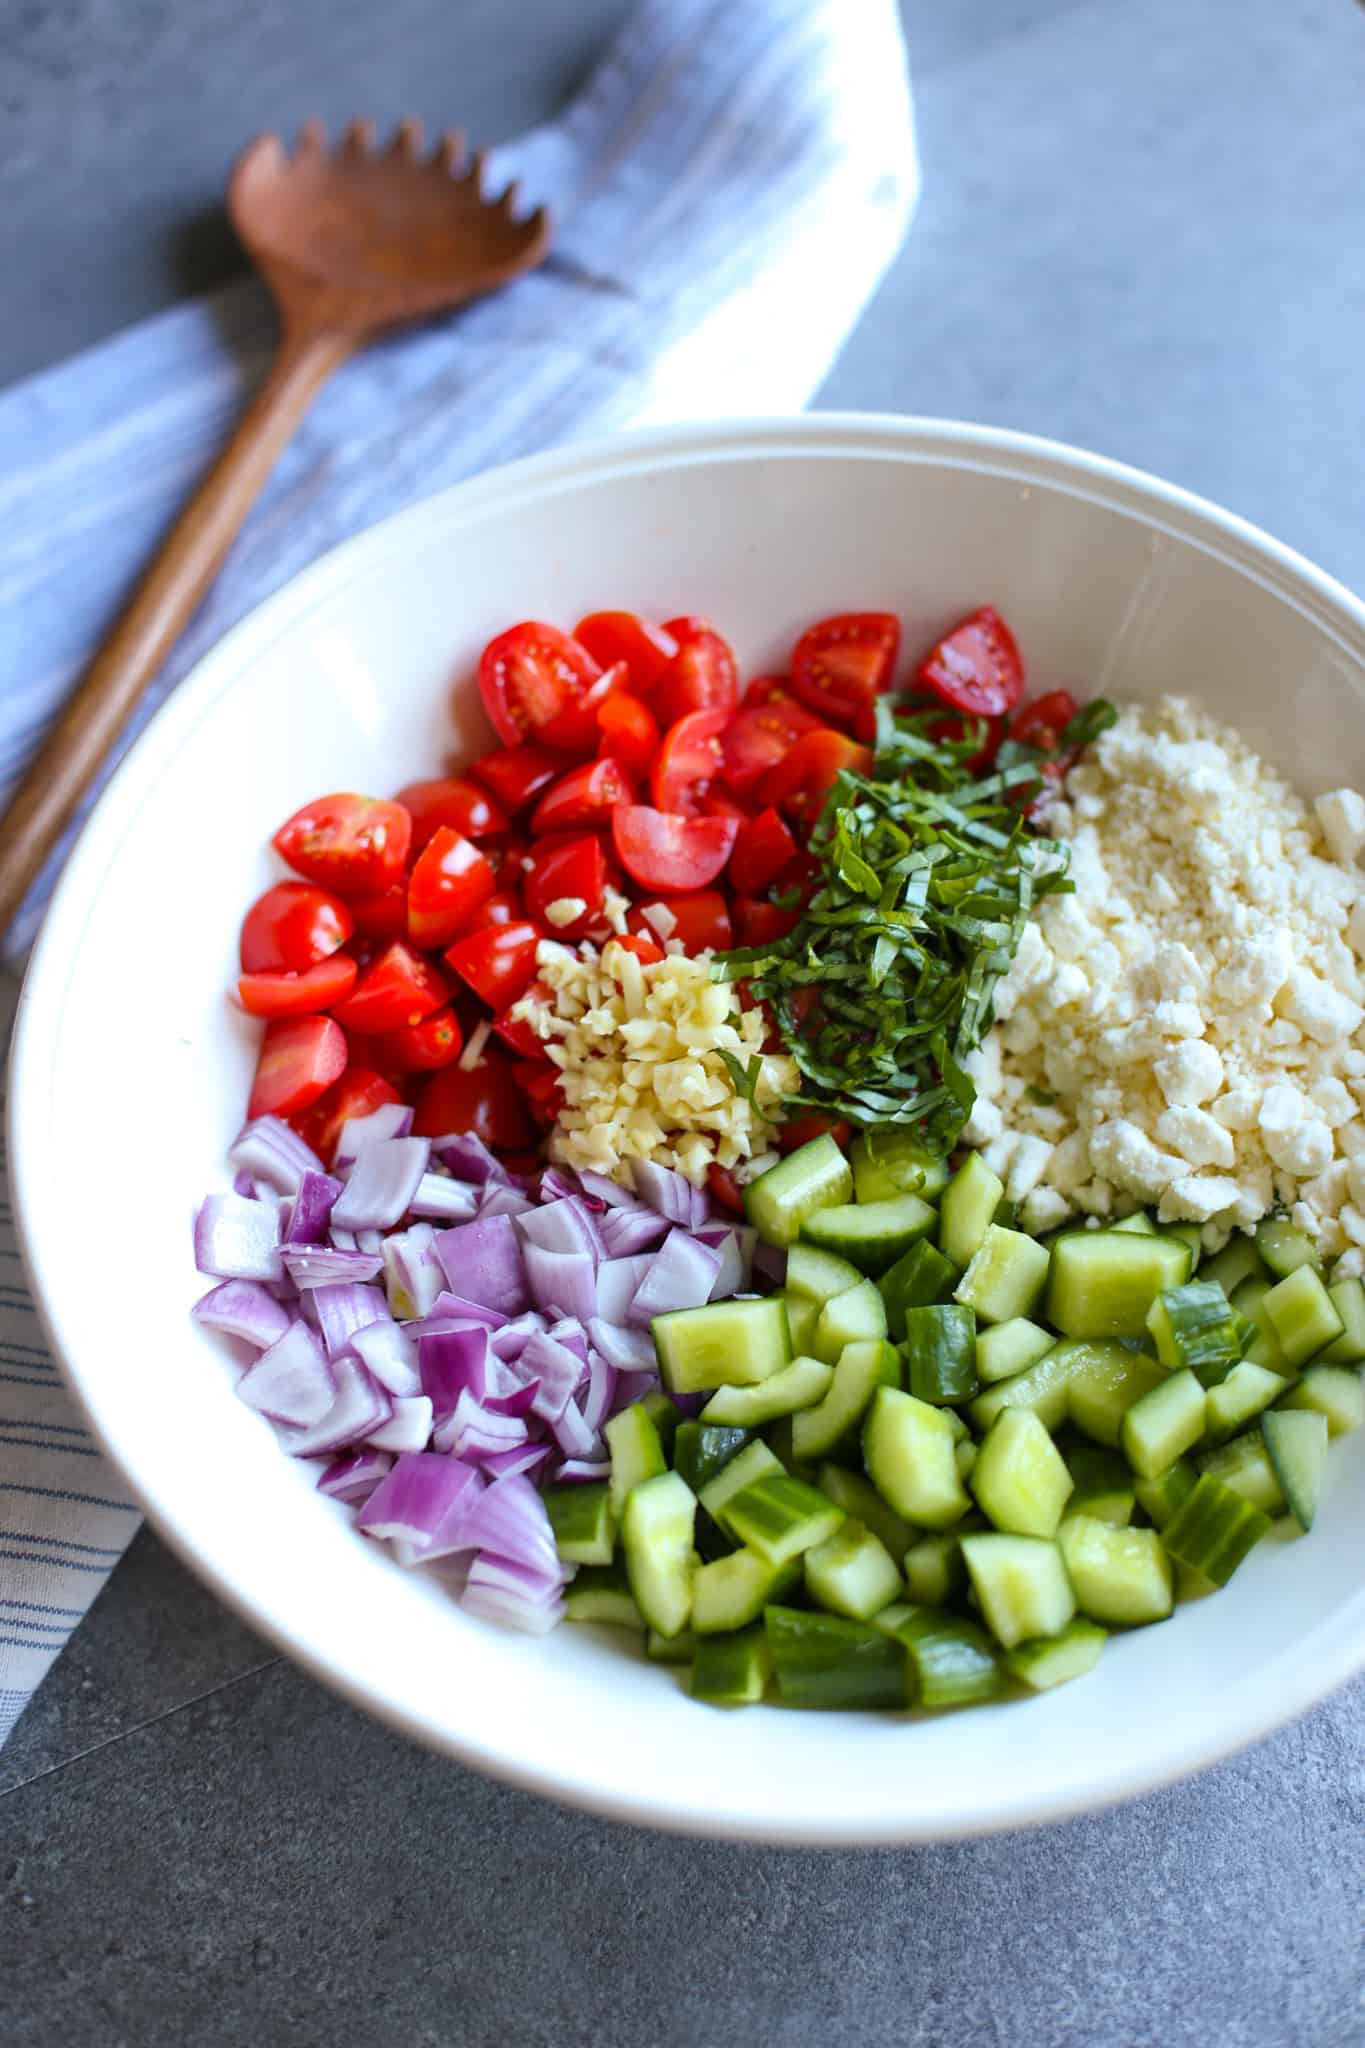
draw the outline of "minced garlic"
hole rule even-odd
[[[766,1026],[760,1011],[740,1012],[732,987],[711,980],[709,955],[686,956],[676,941],[663,960],[644,966],[631,951],[609,939],[601,953],[543,940],[537,954],[537,977],[553,994],[527,993],[512,1012],[530,1025],[561,1074],[565,1100],[550,1138],[550,1154],[561,1163],[619,1177],[626,1160],[645,1159],[674,1168],[700,1187],[713,1160],[745,1180],[773,1163],[772,1142],[780,1099],[798,1086],[798,1071],[789,1056],[763,1053]],[[722,1053],[729,1052],[743,1069],[760,1060],[751,1099],[741,1092]]]

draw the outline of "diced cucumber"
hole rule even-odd
[[[967,1437],[956,1442],[954,1452],[954,1460],[960,1478],[965,1482],[969,1479],[977,1460],[979,1447],[973,1439]]]
[[[713,1425],[697,1421],[683,1421],[676,1431],[674,1445],[674,1468],[682,1476],[693,1492],[701,1496],[711,1480],[734,1459],[750,1440],[748,1431],[739,1427]]]
[[[1283,1218],[1269,1218],[1258,1225],[1255,1234],[1256,1248],[1261,1258],[1272,1274],[1284,1279],[1305,1266],[1321,1272],[1321,1261],[1310,1239],[1303,1232]]]
[[[879,1385],[900,1386],[901,1362],[895,1347],[884,1340],[868,1340],[847,1345],[833,1370],[832,1383],[817,1405],[803,1408],[792,1420],[792,1450],[798,1461],[809,1462],[827,1455],[852,1431],[856,1430]]]
[[[785,1594],[802,1579],[800,1558],[776,1567],[745,1546],[728,1555],[699,1566],[693,1575],[691,1628],[698,1636],[739,1629],[759,1619],[768,1602]]]
[[[907,1594],[911,1601],[921,1605],[940,1606],[958,1599],[966,1589],[967,1577],[960,1550],[960,1538],[954,1534],[921,1537],[904,1552],[903,1569]]]
[[[1282,1409],[1269,1411],[1263,1418],[1261,1427],[1265,1450],[1290,1512],[1305,1531],[1311,1528],[1319,1505],[1328,1449],[1329,1435],[1326,1416],[1309,1409],[1290,1410]]]
[[[794,1355],[808,1355],[813,1341],[821,1305],[809,1298],[787,1291],[782,1294]]]
[[[901,1594],[902,1584],[895,1562],[877,1537],[860,1522],[847,1518],[831,1537],[804,1553],[804,1575],[808,1593],[821,1607],[855,1620],[867,1620]]]
[[[1228,1299],[1232,1300],[1236,1289],[1248,1278],[1265,1279],[1266,1268],[1251,1237],[1239,1231],[1235,1233],[1226,1246],[1202,1265],[1201,1276],[1203,1280],[1220,1286]]]
[[[720,1387],[702,1410],[701,1421],[752,1427],[822,1401],[834,1380],[834,1368],[812,1357],[798,1357],[757,1386]]]
[[[1020,1406],[1032,1409],[1049,1430],[1057,1429],[1067,1418],[1070,1382],[1109,1356],[1125,1359],[1131,1355],[1116,1345],[1080,1343],[1060,1343],[1026,1370],[991,1386],[973,1400],[969,1413],[974,1427],[984,1433],[1004,1407]]]
[[[964,1536],[960,1547],[981,1612],[992,1633],[1006,1650],[1032,1637],[1058,1635],[1075,1613],[1075,1602],[1058,1542],[1031,1536],[989,1533]]]
[[[903,1353],[906,1360],[909,1390],[920,1399],[940,1405],[967,1400],[977,1392],[975,1313],[971,1308],[950,1303],[907,1310]]]
[[[1027,1408],[1006,1408],[997,1417],[983,1441],[971,1474],[971,1488],[980,1506],[998,1530],[1028,1536],[1053,1537],[1074,1482],[1042,1421]]]
[[[1047,1282],[1050,1261],[1048,1251],[1030,1236],[994,1223],[989,1226],[954,1293],[954,1300],[973,1309],[983,1322],[999,1324],[1030,1315]]]
[[[1151,1236],[1157,1234],[1157,1225],[1146,1211],[1137,1211],[1109,1227],[1121,1233]]]
[[[1330,1436],[1335,1437],[1360,1427],[1365,1418],[1365,1385],[1356,1374],[1342,1367],[1324,1364],[1314,1364],[1306,1370],[1296,1386],[1278,1402],[1282,1409],[1316,1411],[1326,1416]]]
[[[899,1642],[907,1653],[910,1703],[930,1710],[984,1703],[1002,1697],[1006,1687],[1001,1667],[987,1635],[972,1621],[931,1609],[899,1604],[888,1607],[872,1619],[874,1627]]]
[[[1359,1279],[1349,1278],[1331,1283],[1328,1293],[1343,1325],[1342,1335],[1331,1343],[1322,1354],[1322,1362],[1335,1365],[1352,1365],[1365,1361],[1365,1287]]]
[[[1174,1607],[1171,1565],[1157,1530],[1117,1526],[1078,1514],[1065,1519],[1057,1536],[1078,1607],[1090,1619],[1106,1625],[1133,1625],[1165,1619]]]
[[[1205,1407],[1207,1436],[1216,1440],[1230,1436],[1284,1393],[1286,1380],[1267,1368],[1246,1358],[1218,1385],[1207,1390]]]
[[[1135,1505],[1134,1480],[1126,1460],[1108,1448],[1081,1444],[1067,1453],[1066,1462],[1073,1481],[1073,1491],[1066,1504],[1066,1514],[1085,1514],[1118,1526],[1126,1526],[1131,1520]]]
[[[1194,1488],[1198,1476],[1194,1466],[1187,1458],[1180,1458],[1164,1471],[1150,1478],[1136,1478],[1133,1485],[1137,1501],[1157,1529],[1163,1529]]]
[[[565,1619],[573,1622],[596,1623],[642,1630],[645,1624],[627,1580],[624,1567],[619,1563],[605,1567],[581,1567],[564,1592]]]
[[[850,1516],[856,1519],[872,1530],[894,1558],[903,1557],[916,1533],[884,1500],[867,1478],[836,1464],[827,1462],[820,1466],[817,1476],[819,1490]]]
[[[690,1614],[696,1496],[676,1472],[667,1472],[635,1486],[627,1499],[621,1528],[629,1586],[647,1626],[664,1635],[675,1634],[687,1625]]]
[[[690,1665],[696,1649],[696,1637],[689,1628],[672,1637],[664,1636],[654,1630],[647,1631],[645,1648],[647,1658],[653,1662],[672,1665]]]
[[[843,1511],[812,1486],[784,1472],[762,1476],[725,1503],[723,1524],[745,1545],[754,1550],[771,1565],[782,1565],[826,1540],[845,1519]]]
[[[775,1295],[761,1298],[740,1298],[667,1313],[653,1318],[651,1326],[663,1380],[673,1394],[708,1391],[723,1385],[752,1385],[767,1378],[791,1361],[793,1354],[783,1299]]]
[[[848,1202],[853,1194],[853,1177],[848,1161],[828,1132],[804,1144],[748,1184],[743,1193],[746,1216],[765,1242],[778,1246],[794,1245],[806,1220],[818,1210]]]
[[[1112,1346],[1072,1377],[1068,1390],[1068,1412],[1073,1425],[1095,1441],[1113,1448],[1119,1446],[1124,1415],[1137,1401],[1164,1382],[1167,1376],[1163,1368],[1148,1355]],[[1161,1242],[1137,1238],[1130,1240],[1137,1243]]]
[[[1146,1317],[1155,1298],[1166,1289],[1183,1285],[1191,1263],[1188,1248],[1175,1238],[1102,1230],[1063,1233],[1053,1244],[1047,1298],[1046,1318],[1065,1334],[1074,1338],[1146,1337]]]
[[[1035,1691],[1044,1691],[1087,1674],[1095,1668],[1107,1638],[1107,1630],[1090,1620],[1078,1617],[1057,1635],[1021,1643],[1005,1654],[1004,1663],[1012,1675]]]
[[[819,1308],[827,1301],[858,1285],[863,1276],[849,1260],[810,1244],[800,1243],[792,1246],[788,1253],[785,1289],[788,1294],[808,1299]]]
[[[1163,1225],[1160,1233],[1184,1243],[1190,1254],[1189,1277],[1192,1278],[1201,1265],[1203,1248],[1201,1228],[1197,1223]]]
[[[1160,1534],[1163,1545],[1170,1557],[1217,1586],[1225,1585],[1252,1548],[1270,1530],[1270,1518],[1207,1471],[1199,1479],[1197,1485]]]
[[[878,1492],[897,1514],[916,1525],[933,1529],[947,1528],[970,1508],[954,1459],[956,1436],[945,1411],[885,1385],[876,1391],[864,1429],[864,1453],[868,1473]]]
[[[1153,1303],[1146,1319],[1159,1360],[1172,1371],[1193,1370],[1205,1387],[1218,1383],[1240,1361],[1244,1350],[1244,1323],[1218,1285],[1205,1281],[1195,1281],[1163,1292]]]
[[[944,1191],[941,1203],[939,1241],[941,1250],[962,1270],[968,1266],[994,1220],[998,1206],[1004,1195],[1004,1184],[977,1152],[969,1152]]]
[[[1191,1567],[1177,1560],[1175,1564],[1175,1586],[1177,1603],[1183,1604],[1202,1599],[1221,1590],[1216,1584]]]
[[[772,1659],[764,1629],[760,1626],[730,1634],[709,1636],[698,1640],[692,1666],[690,1690],[693,1698],[722,1706],[760,1703],[772,1673]]]
[[[726,1528],[725,1509],[732,1498],[759,1478],[780,1473],[783,1469],[778,1459],[764,1442],[754,1439],[726,1463],[720,1470],[699,1489],[700,1504],[716,1522]]]
[[[866,1130],[855,1138],[848,1152],[857,1202],[871,1203],[903,1193],[915,1194],[933,1201],[947,1185],[950,1173],[946,1158],[929,1154],[904,1132],[893,1126]]]
[[[1258,1429],[1245,1432],[1197,1459],[1199,1473],[1210,1473],[1223,1485],[1272,1518],[1284,1511],[1285,1501],[1280,1483],[1266,1450],[1262,1432]]]
[[[1241,1282],[1235,1291],[1233,1307],[1258,1333],[1253,1342],[1246,1347],[1244,1356],[1252,1362],[1290,1378],[1293,1370],[1285,1360],[1280,1342],[1264,1306],[1272,1284],[1268,1279],[1253,1276]]]
[[[912,1244],[928,1236],[937,1223],[937,1211],[915,1194],[901,1194],[878,1202],[842,1204],[816,1211],[802,1225],[802,1236],[808,1242],[849,1260],[865,1274],[880,1275],[896,1262]]]
[[[666,1460],[671,1461],[672,1446],[681,1417],[680,1409],[665,1391],[654,1389],[643,1396],[639,1404],[654,1423]]]
[[[658,1431],[652,1415],[642,1402],[636,1402],[622,1410],[605,1424],[604,1434],[611,1460],[610,1503],[614,1519],[619,1525],[630,1492],[637,1486],[667,1470],[667,1465]]]
[[[1120,1443],[1134,1471],[1142,1477],[1153,1478],[1203,1439],[1206,1422],[1206,1390],[1193,1370],[1181,1370],[1156,1385],[1129,1407],[1122,1417]]]
[[[564,1562],[581,1565],[605,1566],[610,1564],[613,1556],[616,1530],[616,1518],[607,1482],[587,1484],[568,1484],[547,1489],[542,1496],[554,1536],[558,1555]]]
[[[836,1364],[846,1345],[863,1340],[884,1339],[888,1335],[885,1305],[875,1282],[864,1278],[859,1284],[836,1296],[824,1305],[817,1323],[813,1341],[815,1354],[829,1364]]]
[[[1027,1369],[1054,1347],[1056,1340],[1052,1334],[1022,1316],[977,1331],[976,1360],[978,1379],[988,1384],[1010,1377]]]
[[[794,1413],[777,1418],[766,1426],[763,1433],[764,1439],[785,1470],[797,1477],[813,1480],[814,1476],[810,1461],[796,1457],[793,1442],[793,1428],[796,1418]]]
[[[764,1624],[780,1694],[785,1704],[797,1707],[867,1709],[903,1707],[907,1702],[907,1676],[905,1654],[898,1642],[868,1625],[827,1614],[769,1605],[764,1612]]]
[[[921,1239],[882,1276],[879,1285],[886,1307],[889,1334],[899,1342],[904,1338],[906,1315],[912,1308],[931,1305],[946,1299],[959,1277],[958,1268],[935,1246]]]
[[[1300,1264],[1266,1294],[1263,1305],[1290,1367],[1303,1366],[1321,1350],[1344,1334],[1344,1324],[1317,1270],[1309,1264]]]

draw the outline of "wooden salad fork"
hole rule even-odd
[[[513,185],[494,199],[483,196],[483,153],[466,156],[462,137],[447,133],[431,156],[424,158],[421,125],[403,121],[386,151],[377,152],[373,123],[353,121],[336,151],[329,151],[321,122],[305,125],[292,158],[276,135],[260,135],[240,155],[229,184],[228,208],[235,230],[274,296],[282,329],[276,361],[220,457],[184,511],[37,754],[0,822],[0,934],[9,923],[137,702],[198,606],[285,445],[326,377],[377,334],[451,309],[534,266],[547,250],[551,227],[543,209],[520,218]]]

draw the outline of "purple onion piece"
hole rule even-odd
[[[282,1254],[282,1262],[291,1280],[300,1291],[346,1282],[364,1283],[377,1277],[383,1265],[382,1255],[357,1251],[341,1250],[318,1244],[285,1245]]]
[[[414,1118],[414,1110],[400,1103],[382,1105],[364,1117],[348,1120],[342,1125],[335,1151],[334,1163],[339,1171],[355,1164],[361,1153],[374,1144],[388,1140],[405,1138],[410,1134]]]
[[[600,1201],[609,1209],[620,1207],[627,1208],[637,1206],[636,1199],[631,1191],[605,1176],[587,1169],[578,1169],[578,1179],[585,1193]]]
[[[479,1217],[518,1217],[534,1209],[533,1200],[518,1187],[495,1184],[486,1187],[477,1197],[476,1212]]]
[[[320,1245],[326,1236],[333,1207],[342,1190],[342,1182],[329,1174],[308,1172],[304,1175],[289,1211],[288,1222],[284,1232],[284,1242],[288,1245]]]
[[[552,1339],[574,1353],[585,1368],[589,1362],[589,1344],[583,1325],[576,1318],[568,1317],[559,1320],[551,1325],[547,1333]]]
[[[466,1390],[459,1395],[453,1414],[437,1433],[442,1448],[447,1446],[456,1456],[477,1460],[480,1453],[509,1449],[526,1442],[529,1433],[524,1418],[489,1414]]]
[[[538,1311],[529,1311],[524,1315],[504,1324],[492,1331],[490,1338],[490,1350],[503,1361],[518,1359],[531,1335],[546,1329],[546,1320]]]
[[[513,1368],[521,1379],[538,1379],[539,1385],[533,1411],[551,1425],[571,1400],[579,1384],[587,1377],[588,1367],[575,1353],[544,1332],[531,1337]]]
[[[774,1289],[780,1289],[785,1283],[787,1263],[787,1254],[784,1248],[769,1245],[761,1241],[755,1244],[752,1261],[752,1278]]]
[[[529,1442],[511,1449],[483,1454],[479,1468],[491,1479],[522,1473],[537,1485],[552,1456],[551,1446]],[[602,1476],[609,1472],[609,1463],[603,1467]]]
[[[483,1492],[480,1476],[456,1460],[425,1452],[401,1453],[358,1517],[358,1527],[373,1537],[411,1542],[419,1552],[425,1552],[440,1531],[449,1534],[457,1521],[468,1515],[473,1500]]]
[[[597,1305],[593,1314],[614,1325],[625,1326],[631,1305],[653,1262],[650,1255],[642,1253],[605,1261],[599,1266],[596,1277]]]
[[[366,1144],[350,1170],[349,1176],[332,1212],[334,1226],[358,1231],[395,1226],[406,1212],[427,1168],[431,1143],[425,1138],[383,1138]]]
[[[556,1477],[557,1482],[568,1483],[591,1483],[610,1478],[611,1465],[609,1459],[591,1459],[587,1460],[567,1459],[560,1464]]]
[[[599,1310],[593,1258],[589,1252],[550,1252],[529,1244],[523,1249],[524,1267],[532,1298],[538,1308],[552,1317],[572,1317],[584,1323]]]
[[[392,1415],[388,1421],[372,1433],[368,1440],[373,1447],[396,1452],[415,1452],[424,1449],[433,1433],[433,1413],[431,1401],[422,1395],[407,1397],[394,1397],[392,1405]]]
[[[433,1153],[457,1178],[481,1187],[490,1182],[506,1185],[513,1185],[511,1174],[477,1136],[471,1133],[441,1135],[432,1140]]]
[[[710,1220],[710,1204],[705,1194],[695,1188],[682,1174],[651,1161],[635,1160],[631,1167],[636,1192],[641,1199],[673,1223],[687,1230],[695,1230]]]
[[[566,1254],[585,1253],[596,1263],[604,1254],[604,1245],[594,1217],[577,1194],[551,1200],[546,1206],[530,1210],[517,1219],[517,1226],[524,1248],[535,1247],[545,1252]]]
[[[619,1373],[654,1372],[656,1365],[656,1355],[652,1337],[648,1331],[608,1323],[603,1319],[594,1319],[589,1326],[589,1334],[593,1347],[606,1363]]]
[[[583,1415],[575,1403],[571,1400],[549,1425],[564,1457],[579,1459],[592,1458],[600,1446],[600,1440],[596,1431],[589,1427]]]
[[[432,1309],[444,1286],[444,1274],[434,1254],[435,1230],[431,1224],[417,1223],[404,1232],[385,1238],[383,1252],[387,1288],[396,1313],[406,1318],[422,1317]]]
[[[285,1334],[292,1320],[284,1307],[258,1282],[247,1280],[227,1280],[213,1288],[196,1303],[192,1312],[194,1319],[206,1327],[222,1331],[239,1338],[261,1350],[267,1349]]]
[[[381,1450],[365,1449],[341,1453],[324,1467],[318,1478],[317,1491],[348,1504],[359,1505],[366,1501],[391,1468],[393,1459]]]
[[[422,1391],[432,1402],[434,1414],[439,1419],[453,1412],[461,1393],[468,1391],[477,1402],[486,1396],[488,1379],[488,1330],[481,1324],[470,1322],[460,1328],[423,1333],[418,1340],[418,1357]]]
[[[296,1319],[279,1339],[259,1356],[237,1384],[237,1393],[246,1404],[276,1422],[304,1430],[319,1422],[332,1406],[337,1391],[334,1370],[310,1326]]]
[[[277,1281],[285,1277],[280,1255],[280,1212],[278,1200],[259,1201],[228,1192],[207,1195],[196,1216],[194,1230],[194,1256],[199,1271],[214,1278]]]
[[[352,1333],[351,1348],[360,1358],[375,1379],[393,1396],[409,1398],[422,1392],[416,1343],[395,1321],[373,1323]]]
[[[526,1271],[512,1219],[504,1216],[489,1216],[436,1234],[434,1250],[452,1289],[511,1318],[532,1306],[528,1292]]]
[[[529,1633],[549,1633],[565,1612],[558,1582],[488,1553],[481,1553],[470,1572],[460,1604],[466,1612]]]
[[[668,1220],[644,1205],[634,1204],[629,1207],[619,1207],[605,1211],[599,1221],[599,1232],[609,1260],[616,1260],[645,1252],[661,1242],[670,1228]]]
[[[706,1304],[722,1263],[721,1254],[678,1227],[674,1229],[653,1259],[628,1311],[628,1321],[638,1327],[647,1327],[654,1316]]]
[[[471,1547],[506,1558],[540,1572],[547,1579],[562,1580],[563,1574],[547,1512],[540,1494],[523,1475],[510,1475],[495,1480],[472,1501],[464,1521],[464,1533]]]
[[[478,1194],[470,1184],[453,1179],[447,1174],[430,1171],[423,1174],[408,1206],[415,1216],[434,1217],[453,1223],[473,1220],[478,1206]]]
[[[305,1173],[324,1173],[322,1162],[309,1146],[280,1117],[264,1116],[249,1122],[237,1136],[227,1153],[229,1163],[252,1174],[256,1179],[284,1194],[296,1194]]]
[[[332,1362],[337,1394],[326,1415],[291,1442],[292,1455],[301,1457],[333,1452],[365,1441],[392,1417],[392,1400],[355,1356],[345,1355]]]
[[[374,1286],[344,1282],[323,1285],[310,1289],[304,1298],[305,1306],[310,1303],[317,1318],[317,1324],[329,1356],[336,1357],[349,1348],[353,1333],[378,1321],[392,1320],[385,1295]]]
[[[492,1332],[504,1327],[510,1320],[504,1313],[444,1289],[437,1297],[428,1316],[423,1319],[423,1327],[443,1327],[458,1326],[470,1321],[480,1323]]]

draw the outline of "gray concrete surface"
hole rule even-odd
[[[905,1854],[819,1855],[681,1843],[567,1814],[429,1757],[344,1707],[258,1643],[144,1532],[0,1758],[0,2039],[27,2048],[228,2048],[228,2044],[552,2044],[891,2048],[1355,2048],[1365,2041],[1365,1685],[1358,1684],[1243,1758],[1129,1808],[1026,1836]],[[827,384],[826,403],[981,417],[1076,440],[1170,475],[1269,526],[1357,585],[1365,584],[1365,12],[1347,0],[954,0],[906,0],[925,158],[926,196],[908,247]],[[626,0],[290,0],[0,0],[0,382],[40,366],[225,273],[234,258],[213,201],[234,146],[263,121],[412,109],[498,137],[546,113],[582,72]]]

